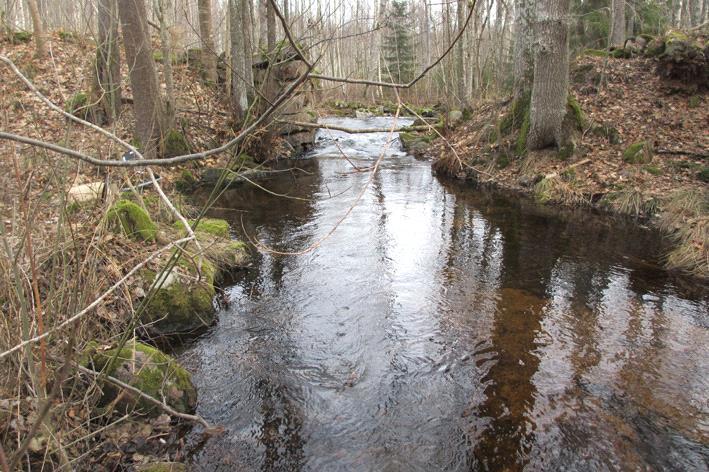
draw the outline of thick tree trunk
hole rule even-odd
[[[45,38],[45,30],[39,10],[37,0],[27,0],[33,27],[33,33],[36,45],[36,57],[43,57],[46,55]]]
[[[129,69],[131,86],[133,94],[133,105],[135,116],[135,136],[141,142],[145,156],[152,156],[156,155],[163,129],[163,110],[148,31],[147,16],[144,0],[118,0],[119,17],[121,21],[126,59]]]
[[[625,34],[626,25],[625,16],[625,0],[611,0],[612,6],[612,10],[611,37],[610,42],[612,47],[620,48],[624,47],[626,37]]]
[[[241,0],[229,0],[230,29],[231,67],[231,101],[232,115],[235,123],[239,123],[244,119],[245,113],[248,107],[248,101],[243,76],[245,64],[244,51],[243,28],[241,28],[242,23]]]
[[[198,0],[198,7],[200,34],[202,53],[201,55],[202,65],[204,69],[205,79],[212,84],[216,84],[217,80],[217,65],[215,49],[212,33],[212,15],[211,0]]]
[[[537,18],[535,32],[535,58],[530,113],[530,124],[527,143],[528,149],[540,149],[554,144],[563,145],[562,124],[566,113],[568,86],[569,60],[568,40],[569,32],[568,17],[570,0],[539,0],[537,6]]]
[[[533,23],[535,16],[535,0],[516,0],[515,5],[514,57],[514,92],[515,100],[529,93],[531,88],[533,75],[533,52],[532,48],[534,35],[533,30]]]
[[[118,12],[116,0],[98,0],[98,24],[96,62],[96,74],[93,80],[93,93],[94,101],[98,101],[98,108],[101,114],[100,121],[110,124],[115,121],[120,111],[121,101],[121,94],[120,57],[118,41]]]

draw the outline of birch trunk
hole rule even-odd
[[[568,85],[569,59],[568,42],[569,31],[568,18],[570,0],[538,0],[537,11],[534,72],[530,111],[530,125],[527,142],[528,150],[539,149],[555,144],[562,145],[562,125],[566,112]]]

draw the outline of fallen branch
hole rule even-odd
[[[705,159],[709,158],[709,154],[703,153],[699,153],[691,151],[679,150],[656,149],[654,152],[655,154],[674,155],[683,155],[692,157],[700,159]]]
[[[277,123],[288,124],[305,128],[316,129],[326,129],[346,132],[352,134],[364,133],[389,132],[425,131],[430,130],[434,126],[412,126],[395,129],[385,128],[369,128],[355,129],[336,125],[321,123],[311,123],[296,121],[280,120],[276,120]]]

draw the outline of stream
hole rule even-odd
[[[315,244],[315,250],[299,255],[260,254],[252,269],[237,277],[226,291],[230,304],[220,312],[218,323],[180,356],[199,391],[198,413],[227,431],[205,440],[196,432],[189,439],[194,470],[422,471],[445,470],[708,470],[709,456],[709,290],[693,281],[675,277],[660,269],[659,257],[666,249],[656,232],[587,211],[562,211],[518,197],[442,180],[432,175],[430,163],[405,155],[396,136],[385,133],[350,134],[320,129],[314,150],[291,171],[261,183],[277,196],[248,185],[225,192],[210,215],[228,219],[240,237],[248,236],[278,252],[298,252]],[[328,122],[352,128],[391,126],[392,118],[328,118]],[[381,165],[351,213],[343,219],[372,175],[353,169],[370,167],[385,149]]]

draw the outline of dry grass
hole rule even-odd
[[[671,195],[663,204],[663,211],[660,216],[660,225],[668,233],[675,243],[674,248],[666,255],[666,262],[668,267],[689,272],[701,277],[709,278],[709,191],[679,190]]]
[[[556,202],[571,206],[581,205],[587,202],[587,198],[578,190],[573,181],[565,181],[561,176],[551,176],[541,179],[534,187],[534,194],[536,199],[543,203],[552,202]]]

